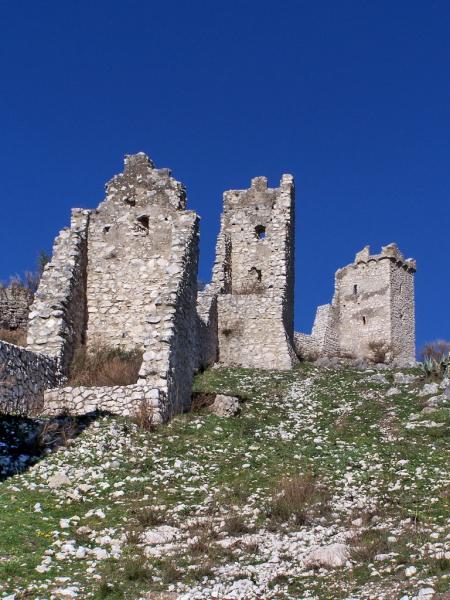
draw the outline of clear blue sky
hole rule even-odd
[[[252,176],[267,175],[271,185],[277,185],[282,172],[295,174],[297,187],[296,329],[309,331],[317,305],[331,301],[335,269],[351,262],[355,253],[368,243],[374,251],[395,240],[406,255],[417,259],[416,292],[418,344],[439,337],[450,338],[449,166],[450,150],[450,4],[447,0],[349,1],[183,0],[175,1],[94,0],[88,1],[0,1],[0,200],[1,204],[0,279],[33,267],[39,249],[49,250],[58,230],[69,223],[70,207],[95,207],[102,198],[104,183],[122,168],[123,154],[145,151],[161,167],[172,167],[174,176],[187,185],[189,205],[201,215],[201,279],[209,279],[224,189],[247,187]]]

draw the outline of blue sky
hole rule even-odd
[[[450,4],[446,1],[345,1],[187,0],[156,2],[151,0],[39,1],[0,2],[0,215],[0,279],[33,267],[39,249],[49,250],[56,232],[69,222],[70,207],[94,207],[101,201],[105,182],[122,169],[123,154],[145,151],[161,167],[171,167],[176,178],[187,184],[189,205],[201,215],[201,279],[209,280],[224,190],[247,187],[252,176],[267,175],[271,185],[277,185],[282,173],[293,173],[297,184],[296,280],[296,329],[309,331],[317,305],[331,301],[335,269],[351,262],[355,253],[368,243],[378,253],[380,246],[395,241],[404,253],[417,259],[416,306],[418,344],[437,337],[450,338],[449,199],[450,115]]]

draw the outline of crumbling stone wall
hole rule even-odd
[[[14,345],[0,341],[0,413],[21,414],[26,414],[41,407],[42,403],[44,390],[58,384],[56,360],[51,357],[35,353]]]
[[[250,189],[229,191],[224,193],[224,210],[217,244],[216,259],[211,286],[199,295],[199,306],[204,302],[204,298],[214,292],[217,296],[217,325],[218,359],[221,364],[260,368],[289,369],[297,362],[293,346],[294,242],[294,184],[292,176],[284,175],[278,188],[268,188],[266,177],[253,178]]]
[[[51,260],[45,267],[29,315],[27,342],[27,348],[33,351],[43,353],[56,358],[61,372],[65,374],[76,347],[83,343],[86,324],[86,302],[85,298],[87,247],[87,233],[90,211],[73,208],[70,227],[62,230],[55,241]]]
[[[297,352],[307,354],[313,348],[319,355],[364,358],[373,356],[370,344],[377,343],[386,350],[385,360],[400,365],[412,364],[415,360],[414,291],[413,277],[416,269],[415,261],[411,259],[405,260],[394,243],[382,248],[381,254],[371,255],[368,246],[356,255],[355,262],[337,271],[335,279],[335,291],[332,304],[319,307],[311,336],[296,335]]]
[[[29,318],[28,347],[55,357],[62,372],[66,372],[76,346],[85,344],[89,352],[103,346],[143,350],[143,360],[137,384],[143,389],[158,389],[161,403],[158,413],[162,419],[189,406],[193,373],[197,362],[197,336],[198,322],[196,308],[198,248],[198,216],[192,211],[186,210],[186,194],[183,185],[172,178],[169,169],[157,169],[144,153],[126,157],[124,172],[116,176],[107,184],[105,200],[94,210],[77,209],[73,212],[71,227],[63,230],[56,240],[52,259],[44,271]],[[133,394],[132,386],[124,386],[120,390],[112,388],[100,393],[94,390],[91,395],[104,407],[112,403],[120,404],[127,389]],[[67,392],[60,389],[50,393],[45,408],[49,410],[68,401]]]
[[[33,299],[32,291],[20,285],[13,284],[7,287],[0,285],[0,329],[12,330],[21,329],[26,330],[28,318],[29,309]]]

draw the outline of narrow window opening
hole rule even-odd
[[[353,287],[353,293],[355,296],[358,292],[358,288],[357,284],[354,284]]]
[[[140,224],[144,229],[148,230],[149,228],[149,217],[146,215],[142,215],[137,218],[137,219]]]
[[[366,318],[364,315],[362,318],[363,325],[366,325]]]
[[[259,225],[255,227],[255,233],[258,239],[264,239],[266,236],[266,230],[264,226],[260,225]]]
[[[124,200],[124,202],[130,206],[135,206],[136,202],[135,203],[135,198],[129,197],[125,197]]]
[[[251,280],[258,282],[261,282],[262,278],[262,271],[254,267],[252,267],[249,271],[250,276]]]
[[[108,233],[110,230],[111,226],[109,225],[105,225],[103,229],[103,233]]]

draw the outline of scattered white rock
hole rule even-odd
[[[340,543],[335,543],[327,546],[317,547],[308,553],[304,560],[305,567],[314,567],[319,566],[332,568],[344,566],[350,557],[350,552],[347,545]]]
[[[47,482],[49,488],[54,489],[58,489],[62,487],[70,484],[71,481],[64,471],[60,471],[55,474],[49,477]]]
[[[146,544],[150,545],[157,544],[165,544],[171,542],[176,539],[180,529],[166,525],[162,525],[144,532],[141,537],[141,541]]]
[[[220,417],[229,417],[236,416],[240,411],[240,406],[239,399],[236,397],[220,394],[216,396],[214,402],[209,407],[210,412]]]

